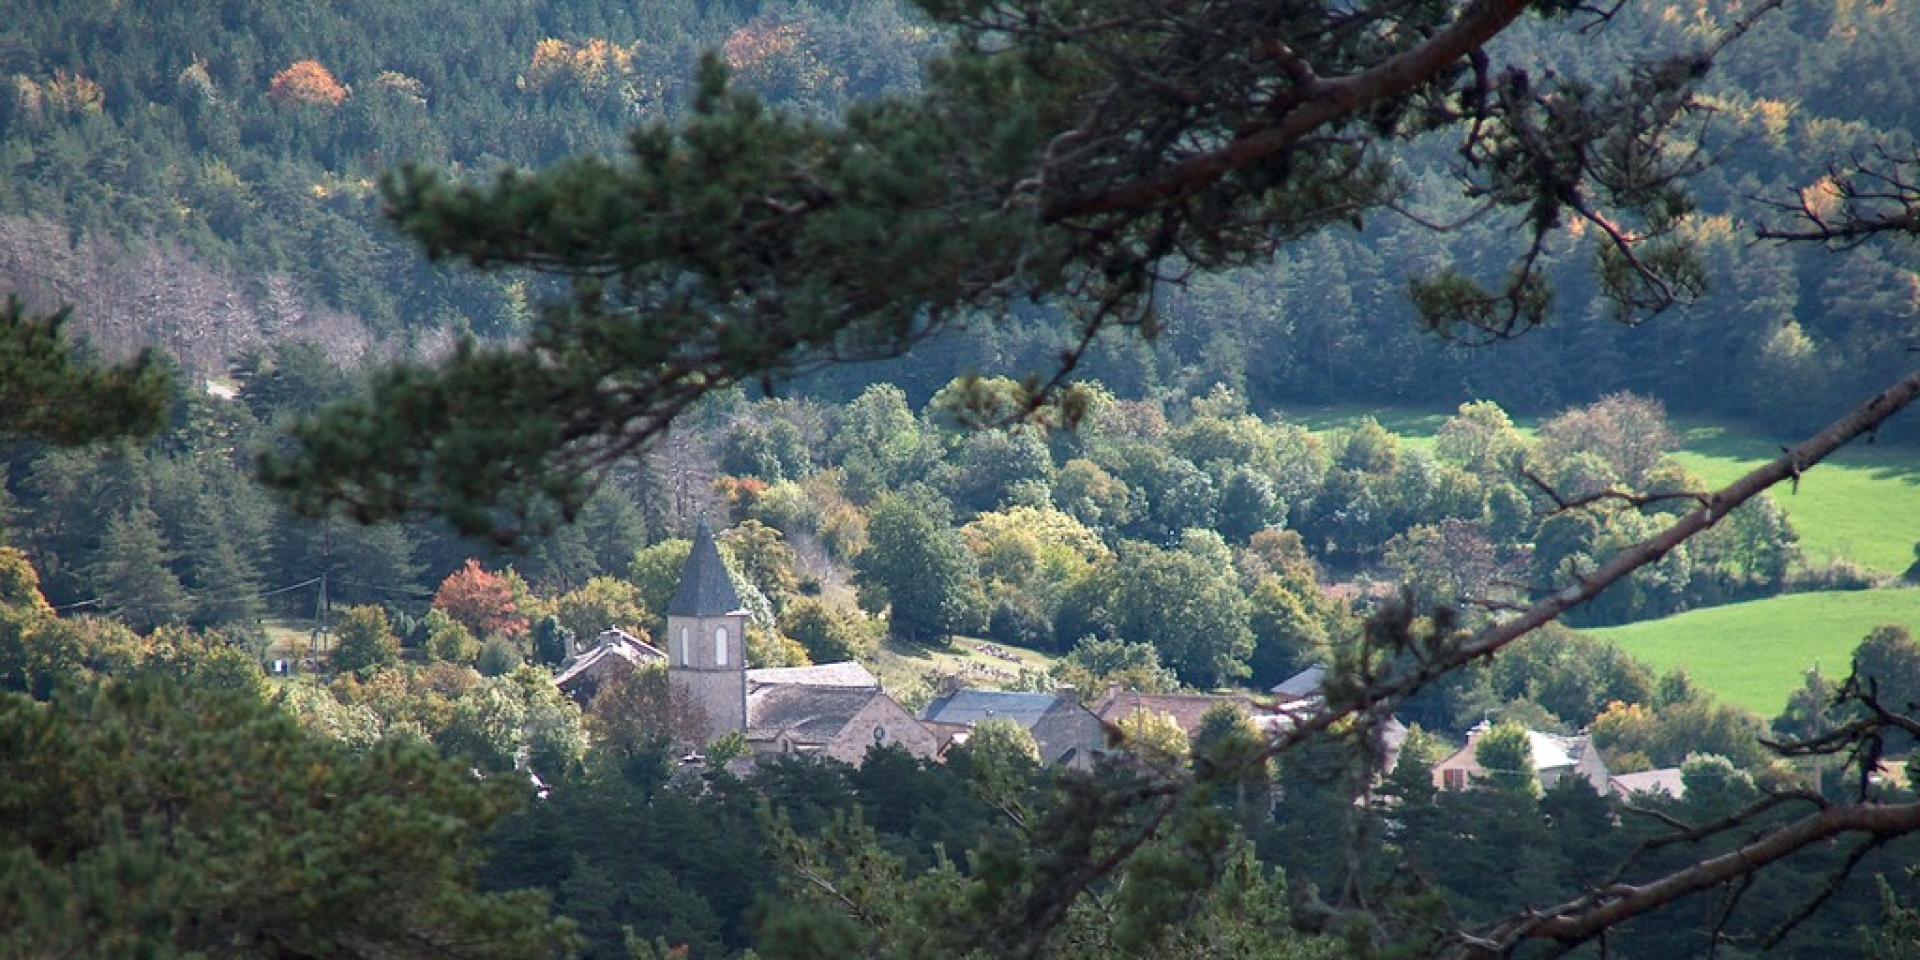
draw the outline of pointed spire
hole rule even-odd
[[[678,587],[665,612],[668,616],[699,617],[722,616],[739,612],[742,607],[706,518],[702,516],[698,519],[693,544]]]

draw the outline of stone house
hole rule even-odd
[[[1612,790],[1612,778],[1598,750],[1587,735],[1563,736],[1528,730],[1527,734],[1535,774],[1542,789],[1550,789],[1566,778],[1573,777],[1583,780],[1599,795],[1608,796]],[[1491,726],[1484,721],[1470,730],[1466,745],[1437,765],[1432,774],[1435,787],[1444,790],[1464,790],[1487,772],[1476,759],[1476,749],[1480,738]]]
[[[1327,671],[1323,665],[1316,664],[1302,670],[1270,689],[1277,709],[1292,709],[1299,706],[1316,705],[1322,697],[1322,689]]]
[[[700,728],[698,746],[735,732],[744,735],[757,756],[778,753],[825,757],[858,765],[874,744],[898,744],[917,756],[934,757],[937,741],[915,718],[882,690],[876,678],[859,663],[847,662],[798,667],[749,669],[746,662],[747,617],[708,523],[701,519],[679,585],[665,612],[669,682]]]
[[[624,631],[615,628],[601,632],[591,646],[584,649],[564,665],[554,681],[560,691],[584,708],[602,687],[632,673],[636,669],[652,663],[664,663],[668,657],[665,653]]]
[[[1675,800],[1684,799],[1686,791],[1681,769],[1670,767],[1611,776],[1610,784],[1613,795],[1622,800],[1631,800],[1637,795],[1662,795]]]
[[[796,684],[767,684],[749,693],[747,739],[757,756],[776,754],[822,757],[858,765],[875,746],[896,746],[919,758],[934,758],[938,752],[934,734],[877,686],[823,686]]]
[[[967,730],[988,719],[1005,718],[1031,733],[1044,762],[1082,769],[1092,766],[1093,752],[1108,746],[1108,734],[1100,718],[1079,704],[1071,690],[1049,693],[991,691],[964,689],[934,699],[921,715],[921,720],[937,730],[951,733],[946,742],[955,742],[961,735],[956,731]]]
[[[1197,735],[1205,715],[1218,706],[1225,705],[1251,719],[1265,714],[1245,697],[1204,694],[1152,694],[1116,690],[1108,691],[1091,710],[1104,723],[1117,726],[1124,720],[1140,712],[1158,713],[1171,718],[1191,740]]]

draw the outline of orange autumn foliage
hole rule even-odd
[[[99,84],[83,75],[57,70],[51,80],[47,81],[42,89],[46,105],[57,113],[76,114],[101,114],[104,107],[104,93]]]
[[[522,79],[528,88],[538,91],[559,86],[570,82],[589,92],[604,91],[629,81],[634,73],[634,50],[614,44],[604,39],[592,38],[575,45],[559,39],[550,38],[538,42],[531,61]]]
[[[270,82],[269,96],[275,103],[284,106],[316,106],[330,108],[337,107],[347,99],[348,91],[336,79],[326,67],[317,61],[309,59],[295,62],[274,76]]]
[[[808,40],[808,30],[801,23],[780,23],[761,17],[734,31],[725,42],[722,51],[728,66],[737,73],[749,74],[764,68],[772,60],[791,56]]]
[[[737,518],[741,517],[765,494],[769,487],[766,482],[757,478],[724,475],[717,478],[713,483],[713,489],[720,499],[727,505],[729,516]]]
[[[448,576],[437,591],[432,605],[469,630],[477,637],[498,636],[516,638],[526,634],[530,623],[517,607],[511,586],[505,577],[485,570],[475,560],[469,559],[464,568]]]

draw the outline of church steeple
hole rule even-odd
[[[665,612],[669,617],[714,617],[731,615],[742,611],[742,605],[735,590],[707,520],[702,516],[697,522],[693,544],[678,587]]]
[[[703,516],[697,523],[694,540],[677,589],[666,608],[670,682],[683,693],[683,702],[698,710],[705,743],[731,732],[744,732],[746,728],[746,614],[708,524]]]

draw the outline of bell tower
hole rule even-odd
[[[747,618],[705,517],[698,521],[693,544],[677,590],[666,609],[670,684],[701,714],[704,743],[729,733],[746,731],[746,699],[747,691],[745,630]]]

